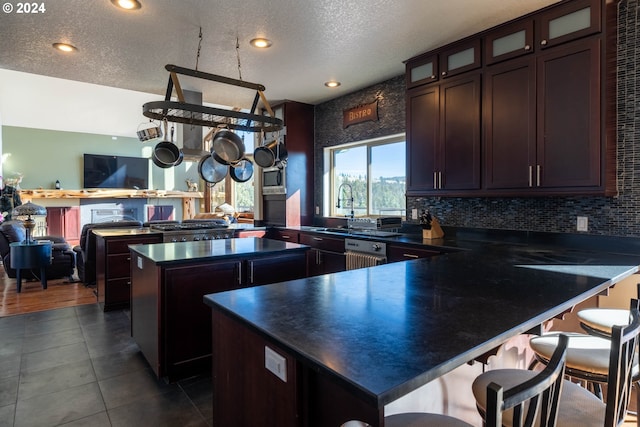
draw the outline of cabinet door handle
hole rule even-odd
[[[318,241],[323,241],[323,238],[315,237],[313,237],[313,240]]]
[[[539,187],[540,185],[541,170],[541,166],[539,165],[537,165],[536,168],[536,177],[537,181],[536,186]]]
[[[544,39],[539,43],[543,46],[546,46],[548,42],[546,39]]]
[[[284,239],[289,239],[292,238],[288,235],[282,235],[280,236]]]
[[[531,187],[532,187],[533,173],[533,168],[530,164],[529,169],[528,186]]]
[[[241,263],[237,263],[236,265],[238,269],[238,284],[241,285],[242,285],[242,267]]]
[[[250,269],[249,274],[250,272],[249,280],[250,284],[253,284],[254,282],[254,264],[252,261],[250,264]]]
[[[414,254],[405,254],[407,253],[403,254],[404,257],[411,258],[419,258],[419,256]]]
[[[128,256],[127,261],[130,261],[132,259],[129,257]]]
[[[446,71],[442,71],[441,74],[442,76],[446,76],[447,74],[447,72]]]
[[[436,189],[437,189],[437,172],[434,171],[433,176],[434,174],[433,179],[433,188]]]
[[[524,46],[524,50],[527,51],[529,51],[531,48],[531,46],[527,44],[527,45]]]
[[[438,172],[438,189],[442,189],[442,172]]]
[[[436,77],[436,75],[432,75],[431,74],[430,79],[435,79]]]

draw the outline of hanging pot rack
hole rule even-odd
[[[274,132],[283,129],[283,121],[275,116],[263,92],[266,88],[262,85],[235,79],[169,64],[164,67],[170,74],[167,86],[165,100],[149,102],[143,105],[143,116],[153,119],[214,128],[222,126],[231,129],[249,132]],[[177,74],[193,77],[244,88],[256,90],[256,94],[251,109],[249,113],[235,110],[231,110],[186,103]],[[263,105],[270,116],[255,114],[259,101],[262,101]],[[175,86],[178,101],[170,101]]]

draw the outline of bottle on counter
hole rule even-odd
[[[55,189],[59,189],[57,190],[61,189],[60,181],[58,180],[56,180],[55,185]]]

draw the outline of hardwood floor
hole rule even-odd
[[[59,308],[70,307],[79,305],[96,303],[96,298],[91,288],[86,288],[82,282],[69,283],[67,279],[48,280],[47,289],[43,290],[39,281],[22,281],[22,292],[18,294],[16,290],[16,279],[12,279],[7,276],[2,266],[0,266],[0,317],[42,311]]]

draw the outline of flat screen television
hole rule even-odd
[[[83,184],[84,188],[104,188],[127,189],[148,189],[149,159],[143,158],[108,155],[84,154],[83,172]]]

